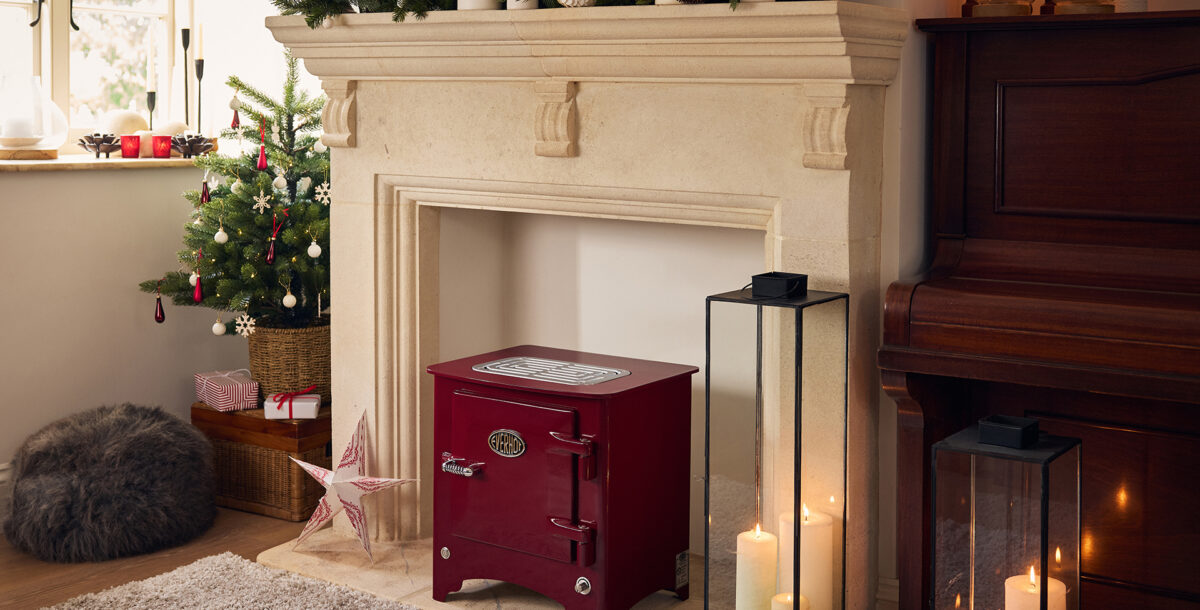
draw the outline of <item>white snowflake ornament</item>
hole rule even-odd
[[[314,199],[319,202],[325,205],[329,205],[331,201],[330,186],[329,182],[326,181],[316,187]]]
[[[258,196],[253,197],[253,199],[256,203],[253,207],[260,215],[263,214],[266,209],[270,209],[272,207],[270,203],[271,197],[265,194],[261,188]]]
[[[255,328],[256,320],[247,314],[244,313],[235,319],[235,329],[238,334],[244,337],[247,337],[255,332]]]

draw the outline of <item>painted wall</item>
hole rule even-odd
[[[160,406],[185,420],[194,397],[193,372],[246,367],[247,343],[240,337],[214,337],[210,330],[216,314],[210,310],[165,304],[167,321],[157,325],[154,320],[154,296],[139,292],[136,284],[178,267],[176,253],[182,244],[182,230],[188,219],[189,204],[178,194],[199,185],[201,170],[187,168],[103,171],[0,172],[0,213],[5,229],[0,240],[0,337],[0,422],[0,463],[9,461],[23,439],[53,420],[100,405],[127,402]]]

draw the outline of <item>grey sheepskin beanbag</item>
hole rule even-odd
[[[62,562],[98,561],[150,552],[184,543],[207,530],[215,519],[215,485],[211,444],[199,430],[160,409],[127,404],[95,408],[52,423],[30,437],[19,449],[13,462],[11,509],[3,531],[10,544],[43,560]]]

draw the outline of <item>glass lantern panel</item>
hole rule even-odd
[[[1080,542],[1079,504],[1080,490],[1080,447],[1077,445],[1051,462],[1048,467],[1049,477],[1048,546],[1047,571],[1050,577],[1062,583],[1065,589],[1065,608],[1073,609],[1079,608],[1080,600],[1079,582],[1080,572],[1079,546]],[[1052,602],[1048,610],[1059,610]],[[1047,591],[1054,591],[1057,587],[1051,584]]]
[[[936,557],[934,603],[936,609],[958,608],[988,610],[1001,608],[1037,610],[1040,606],[1039,580],[1041,575],[1042,521],[1041,515],[1042,473],[1040,464],[986,456],[944,451],[937,454],[937,482],[935,548]]]
[[[710,608],[734,608],[737,594],[738,538],[740,533],[754,531],[757,522],[763,535],[746,545],[758,547],[758,554],[743,557],[743,569],[749,569],[750,559],[775,560],[778,551],[767,552],[766,546],[773,540],[777,543],[775,528],[759,521],[756,487],[756,423],[758,308],[735,303],[711,302],[709,315],[710,335],[708,372],[709,378],[707,424],[708,456],[706,569]],[[776,579],[772,567],[771,583]]]
[[[165,85],[166,72],[161,72],[167,57],[164,41],[168,41],[164,19],[154,14],[140,14],[136,12],[112,12],[107,5],[121,6],[111,1],[97,5],[95,9],[88,7],[76,7],[74,17],[81,29],[71,34],[70,73],[70,121],[74,127],[103,128],[98,122],[109,112],[116,110],[130,110],[146,114],[146,92],[151,80]],[[162,2],[140,2],[131,7],[153,13]],[[150,65],[151,48],[155,49],[154,66]],[[156,73],[153,79],[148,72],[153,69]],[[157,103],[162,105],[165,101],[161,96]]]

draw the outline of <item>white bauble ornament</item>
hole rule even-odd
[[[322,254],[322,249],[318,243],[314,239],[307,250],[307,254],[312,258],[317,258]]]
[[[242,106],[242,102],[237,98],[235,93],[235,96],[230,100],[229,105],[230,110],[239,110]]]
[[[313,148],[314,152],[319,153],[323,153],[327,150],[327,146],[319,139],[314,143]]]
[[[234,192],[240,189],[243,185],[242,181],[238,178],[230,187],[231,192]]]
[[[289,291],[282,299],[282,304],[288,308],[292,308],[296,305],[297,301],[296,297]]]
[[[219,318],[213,325],[211,330],[213,334],[219,336],[224,335],[227,331],[226,325]]]
[[[191,286],[195,286],[198,280],[199,275],[195,272],[192,272],[189,277],[188,281]]]
[[[214,241],[219,244],[224,244],[228,242],[229,237],[227,233],[223,230],[222,226],[214,236]]]
[[[282,190],[287,187],[287,183],[286,179],[282,176],[277,176],[272,183],[274,188]]]

